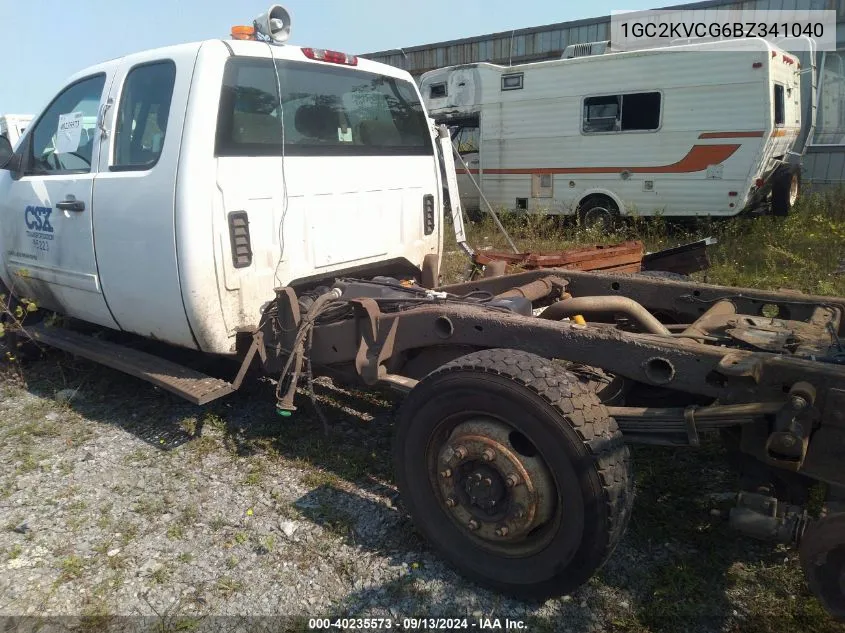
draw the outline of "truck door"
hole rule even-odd
[[[185,110],[198,50],[198,46],[178,46],[125,56],[117,70],[110,95],[113,105],[106,122],[109,137],[100,146],[100,170],[94,186],[94,232],[103,288],[113,314],[121,329],[186,347],[195,347],[183,304],[177,260],[174,200]]]
[[[97,128],[97,117],[112,77],[107,69],[75,80],[61,91],[31,128],[18,150],[23,153],[22,175],[19,179],[5,178],[0,181],[0,215],[3,219],[3,251],[14,294],[31,298],[41,306],[96,324],[117,328],[102,291],[94,248],[92,228],[92,199],[93,183],[98,167],[99,134]]]

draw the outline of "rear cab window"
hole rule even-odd
[[[227,62],[221,95],[216,141],[216,156],[242,156],[281,155],[283,138],[285,156],[330,156],[433,155],[433,146],[425,113],[414,86],[408,81],[345,67],[276,59],[275,70],[271,59],[233,58]]]

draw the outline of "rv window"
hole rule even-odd
[[[502,91],[523,89],[523,73],[516,74],[503,75],[501,79],[501,87]]]
[[[620,97],[616,96],[604,96],[600,97],[592,97],[586,98],[584,102],[583,129],[584,132],[600,132],[613,131],[617,129],[617,122],[619,115],[619,105]]]
[[[636,130],[655,130],[659,128],[660,124],[661,94],[657,92],[627,94],[622,97],[622,106],[621,131]]]
[[[583,121],[582,129],[584,133],[590,133],[620,131],[652,131],[658,129],[660,124],[661,96],[659,92],[649,92],[620,95],[588,97],[584,100]]]
[[[430,98],[443,98],[447,96],[447,83],[439,83],[437,84],[432,84],[430,87]]]
[[[775,125],[781,126],[785,124],[785,109],[784,86],[775,84],[774,89],[774,107]]]

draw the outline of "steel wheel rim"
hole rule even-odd
[[[524,557],[538,553],[548,546],[561,519],[562,509],[557,485],[543,455],[520,430],[508,423],[490,416],[468,414],[444,422],[429,445],[426,456],[433,491],[443,512],[462,535],[490,553],[507,557]],[[535,452],[533,456],[521,454],[509,440],[512,434],[527,440]],[[491,499],[497,503],[489,506]]]

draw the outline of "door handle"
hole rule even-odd
[[[69,196],[64,200],[56,203],[56,207],[62,210],[67,211],[81,212],[85,210],[85,204],[83,201],[75,199],[73,196]]]

